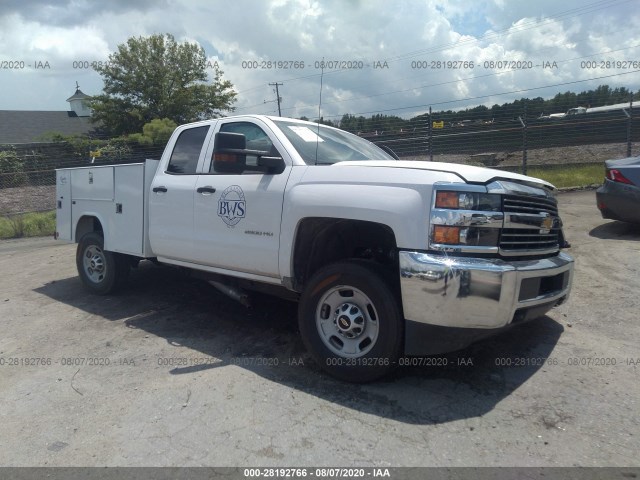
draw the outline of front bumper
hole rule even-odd
[[[568,297],[572,282],[574,261],[570,256],[562,252],[553,257],[533,260],[507,261],[500,259],[460,257],[422,252],[400,251],[400,279],[406,330],[405,353],[411,355],[440,353],[464,347],[476,339],[496,332],[513,324],[540,316],[554,306],[560,304]],[[432,336],[442,336],[442,342]]]

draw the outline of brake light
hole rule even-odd
[[[616,182],[628,184],[633,185],[633,183],[628,179],[617,169],[609,169],[608,168],[606,177],[610,180]]]

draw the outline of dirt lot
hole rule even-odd
[[[295,305],[266,297],[257,297],[255,308],[248,310],[204,284],[151,265],[135,271],[125,294],[99,298],[83,292],[74,268],[74,245],[58,245],[48,239],[0,241],[0,323],[0,465],[7,466],[288,466],[637,466],[640,443],[640,365],[639,336],[640,229],[600,219],[593,191],[560,194],[561,209],[577,266],[572,299],[535,322],[447,357],[448,367],[404,367],[388,380],[364,386],[340,383],[324,376],[308,358],[296,334]]]

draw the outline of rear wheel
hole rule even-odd
[[[311,278],[301,298],[299,306],[299,327],[305,345],[322,369],[334,377],[351,382],[368,382],[384,376],[396,367],[402,344],[403,323],[397,301],[391,289],[373,266],[348,261],[335,263],[322,268]]]
[[[116,253],[103,250],[104,242],[102,234],[95,232],[90,232],[83,236],[78,245],[76,256],[76,263],[79,275],[86,289],[93,293],[102,295],[114,292],[122,285],[128,276],[130,265],[125,257]]]

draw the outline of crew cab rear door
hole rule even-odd
[[[281,220],[285,187],[291,171],[292,159],[266,123],[258,119],[223,119],[218,121],[211,136],[202,174],[198,177],[195,190],[194,236],[193,251],[195,263],[263,276],[279,278],[278,259]],[[246,149],[270,152],[270,156],[281,156],[287,165],[282,173],[270,174],[248,169],[241,173],[229,173],[217,170],[212,160],[215,136],[218,131],[240,133],[246,136]],[[257,156],[246,155],[246,165],[256,165]]]
[[[180,130],[171,138],[167,147],[169,158],[163,157],[152,183],[149,198],[149,238],[153,252],[157,257],[189,262],[193,261],[194,215],[194,200],[197,180],[204,161],[206,149],[214,124],[188,125]]]

